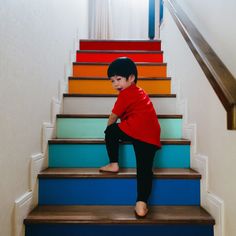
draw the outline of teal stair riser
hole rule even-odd
[[[95,138],[93,139],[100,138],[104,138],[104,131],[107,125],[107,119],[103,118],[58,118],[57,121],[57,129],[56,134],[57,138]],[[182,119],[159,119],[160,124],[161,128],[161,138],[166,139],[178,139],[182,138]]]
[[[26,236],[95,236],[93,235],[100,236],[110,235],[115,236],[133,236],[131,235],[140,236],[146,235],[151,236],[158,236],[156,235],[165,236],[213,236],[214,234],[213,226],[201,224],[197,225],[175,224],[163,224],[165,225],[158,224],[152,225],[143,223],[139,225],[117,224],[110,225],[106,224],[95,225],[97,224],[36,224],[26,225]]]
[[[108,163],[108,158],[106,150],[105,144],[49,144],[49,167],[100,167]],[[155,156],[154,167],[165,168],[190,168],[190,145],[163,145],[161,149],[157,151]],[[125,167],[129,168],[136,167],[135,160],[135,156],[132,144],[121,144],[120,147],[120,156],[119,161],[120,167]]]
[[[112,178],[85,178],[67,178],[65,179],[39,179],[39,204],[42,205],[133,205],[136,201],[136,178],[124,178],[120,179]],[[153,181],[153,186],[152,193],[149,200],[149,204],[154,205],[200,205],[200,179],[155,179]]]

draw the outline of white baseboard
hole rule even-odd
[[[211,213],[216,222],[214,229],[214,236],[224,236],[224,202],[219,198],[215,195],[211,193],[208,193],[207,196],[205,209],[209,212]]]
[[[26,193],[15,201],[14,216],[14,236],[24,236],[25,234],[25,228],[23,222],[23,221],[27,216],[33,208],[32,201],[32,192],[28,192]]]
[[[26,193],[15,201],[14,216],[14,235],[17,236],[24,236],[25,234],[25,228],[23,222],[24,220],[33,208],[37,205],[38,201],[38,184],[37,177],[40,172],[44,169],[45,169],[47,165],[47,161],[43,153],[39,153],[31,156],[30,175],[30,191]]]
[[[63,100],[63,94],[67,92],[68,90],[68,76],[66,79],[65,77],[63,81],[59,81],[59,92],[58,99],[62,104]]]
[[[45,156],[47,156],[47,152],[48,140],[56,137],[56,118],[57,114],[61,114],[62,110],[62,102],[60,101],[56,98],[52,98],[51,105],[51,123],[49,122],[45,122],[43,123],[42,132],[42,154],[43,152]],[[60,88],[62,92],[63,91],[63,87],[62,89],[59,85],[59,90]]]
[[[184,123],[183,128],[183,137],[187,139],[191,140],[191,168],[197,171],[201,174],[201,206],[207,210],[212,216],[215,220],[216,223],[214,227],[214,236],[224,236],[224,201],[209,191],[208,184],[208,156],[197,153],[197,144],[196,140],[197,134],[197,124],[188,124],[187,115],[187,102],[185,101],[179,102],[184,118],[186,118],[183,123]]]
[[[34,155],[31,156],[31,169],[30,174],[31,172],[30,181],[30,190],[32,191],[34,188],[35,184],[37,180],[38,173],[47,167],[46,159],[42,152],[38,154]]]
[[[45,123],[47,122],[43,123],[42,134],[42,154],[43,152],[46,157],[47,155],[47,154],[48,140],[49,140],[55,137],[56,134],[55,133],[54,125],[51,123]]]
[[[57,98],[52,98],[51,109],[51,123],[54,125],[56,121],[56,116],[57,114],[61,114],[62,109],[61,105],[61,101]]]
[[[184,122],[183,127],[183,138],[190,140],[191,140],[191,167],[192,165],[193,160],[195,153],[196,155],[197,145],[197,137],[196,139],[197,131],[196,133],[197,128],[196,124],[185,124]]]
[[[40,154],[32,155],[31,158],[31,167],[30,174],[31,172],[30,181],[30,189],[32,192],[32,205],[35,207],[37,205],[38,201],[38,174],[43,170],[48,167],[48,162],[47,157],[45,157],[43,153],[38,153]]]
[[[203,155],[197,154],[196,153],[192,159],[192,168],[200,173],[201,173],[201,205],[204,206],[206,205],[206,201],[208,192],[208,157]]]

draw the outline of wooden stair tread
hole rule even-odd
[[[57,118],[107,118],[110,116],[107,114],[91,114],[87,115],[81,114],[57,114]],[[165,114],[158,114],[157,117],[163,119],[170,119],[168,118],[175,119],[182,119],[183,117],[182,115],[174,114],[169,114],[171,115]]]
[[[109,53],[113,54],[118,53],[122,53],[139,54],[162,54],[163,52],[162,50],[158,51],[154,51],[142,50],[77,50],[77,53],[87,53],[89,54],[94,53],[105,54]]]
[[[136,175],[136,169],[134,168],[121,168],[119,172],[120,173],[115,173],[101,172],[100,173],[99,168],[47,168],[38,175],[39,178],[134,178]],[[153,170],[154,178],[167,179],[171,178],[178,179],[200,179],[201,175],[197,172],[192,169],[186,168],[156,168]]]
[[[138,62],[134,63],[138,66],[140,65],[145,66],[166,66],[167,64],[168,63],[160,62]],[[107,65],[107,66],[111,64],[108,62],[73,62],[73,65],[76,65],[74,66],[79,65]]]
[[[105,143],[104,139],[52,139],[48,141],[50,145],[51,144],[105,144]],[[167,145],[172,145],[170,144],[177,145],[190,145],[191,143],[191,141],[186,139],[161,139],[161,143]],[[125,144],[131,143],[129,142],[121,142]]]
[[[106,77],[75,77],[71,76],[67,79],[72,80],[104,80],[108,81],[110,80]],[[165,80],[163,81],[171,80],[171,77],[142,77],[137,79],[143,81],[154,80],[160,81]]]
[[[136,219],[134,212],[134,206],[38,206],[32,211],[24,221],[25,224],[40,224],[44,223],[63,224],[131,224],[203,224],[214,225],[215,223],[214,219],[202,208],[198,206],[154,206],[150,207],[148,215],[142,219]]]
[[[116,97],[119,95],[115,94],[85,94],[69,93],[65,93],[64,92],[63,97]],[[152,94],[148,96],[151,98],[176,98],[176,94]]]

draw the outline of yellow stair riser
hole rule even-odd
[[[69,93],[86,94],[117,94],[117,93],[112,87],[112,83],[108,80],[69,80]],[[171,81],[169,80],[139,80],[137,84],[137,86],[141,87],[142,88],[149,94],[170,94],[171,92]]]
[[[107,77],[107,71],[108,65],[73,65],[73,77]],[[167,68],[166,64],[161,64],[159,65],[137,65],[138,72],[138,76],[139,78],[150,77],[167,77]]]

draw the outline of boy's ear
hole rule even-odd
[[[130,82],[134,82],[135,80],[135,76],[134,75],[130,75],[128,79]]]

